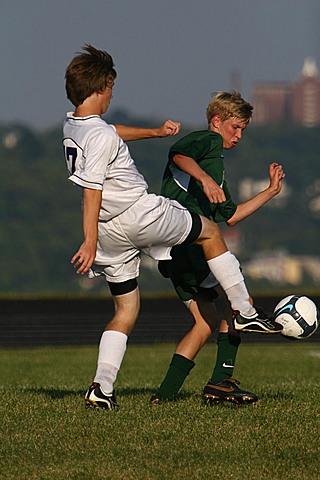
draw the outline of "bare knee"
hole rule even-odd
[[[214,222],[206,218],[201,216],[202,225],[202,229],[199,237],[198,238],[196,243],[201,243],[206,240],[209,239],[222,239],[222,235],[220,230],[217,224]]]
[[[203,323],[199,324],[200,323],[195,323],[192,330],[193,330],[194,335],[201,340],[202,345],[203,344],[207,342],[207,341],[211,336],[214,330],[213,326],[212,326],[207,323]]]
[[[200,337],[208,339],[216,328],[218,323],[217,312],[214,302],[205,297],[206,295],[197,294],[194,300],[190,303],[189,307],[189,311],[193,316],[195,323],[193,328],[197,332]]]
[[[220,230],[217,224],[210,220],[204,217],[201,217],[202,225],[202,229],[200,235],[195,243],[201,245],[203,249],[204,253],[206,259],[209,260],[222,254],[226,252],[228,249],[223,238]]]
[[[128,335],[130,334],[134,326],[137,319],[140,307],[140,299],[139,288],[137,287],[132,292],[126,293],[122,295],[115,295],[114,297],[115,313],[112,319],[107,326],[105,330],[114,330],[119,331]]]
[[[213,307],[213,310],[209,304],[210,303],[203,303],[204,308],[201,308],[201,301],[192,300],[189,306],[189,310],[193,317],[195,322],[192,328],[180,342],[175,352],[191,360],[193,360],[202,347],[210,337],[216,325],[216,313]]]

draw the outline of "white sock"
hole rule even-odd
[[[113,385],[115,381],[123,359],[126,349],[127,337],[124,333],[109,330],[103,333],[100,342],[99,348],[98,363],[94,382],[99,383],[104,394],[111,394],[113,391]]]
[[[224,290],[231,304],[232,309],[238,310],[245,315],[248,316],[254,315],[256,312],[255,308],[251,305],[249,294],[246,287],[243,276],[240,269],[240,264],[234,255],[229,250],[221,255],[212,259],[207,262],[210,269],[213,274]]]

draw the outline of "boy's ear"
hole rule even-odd
[[[211,120],[211,123],[214,128],[219,128],[221,121],[220,117],[218,116],[220,115],[214,115]]]

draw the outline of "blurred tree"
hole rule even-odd
[[[0,156],[2,164],[0,207],[1,228],[0,233],[0,293],[67,293],[105,290],[105,282],[87,282],[75,274],[69,260],[82,240],[82,228],[79,192],[68,183],[62,148],[62,132],[60,127],[39,133],[21,125],[2,125],[0,129]],[[271,203],[239,225],[241,241],[240,260],[246,262],[254,253],[282,248],[290,254],[319,256],[320,182],[318,155],[320,148],[320,128],[298,128],[292,125],[280,125],[272,127],[256,127],[252,125],[246,131],[240,147],[225,154],[225,162],[229,187],[235,200],[239,201],[239,186],[244,179],[250,179],[252,183],[267,179],[269,162],[275,161],[282,164],[287,174],[285,183],[291,195],[277,205]],[[129,147],[139,169],[145,176],[152,192],[159,192],[160,186],[169,148],[178,137],[135,142],[130,142]],[[164,281],[156,271],[156,262],[147,262],[141,273],[141,285],[145,292],[151,286],[156,290],[172,289],[169,282]],[[147,126],[159,125],[162,120],[134,118],[123,111],[118,111],[108,120],[112,123]],[[183,130],[179,137],[189,132]]]

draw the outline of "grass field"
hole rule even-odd
[[[201,402],[201,390],[211,374],[216,345],[206,346],[198,356],[196,366],[186,381],[179,402],[157,406],[149,406],[148,399],[160,381],[174,350],[174,345],[129,346],[117,383],[117,398],[121,408],[119,412],[85,410],[82,397],[94,374],[97,350],[91,347],[0,350],[1,401],[0,479],[77,479],[149,480],[208,479],[307,480],[320,479],[319,457],[320,449],[319,435],[320,429],[319,386],[320,344],[305,342],[301,343],[259,344],[243,344],[239,351],[235,376],[242,381],[241,386],[258,394],[261,400],[254,406],[226,406],[204,407]]]

